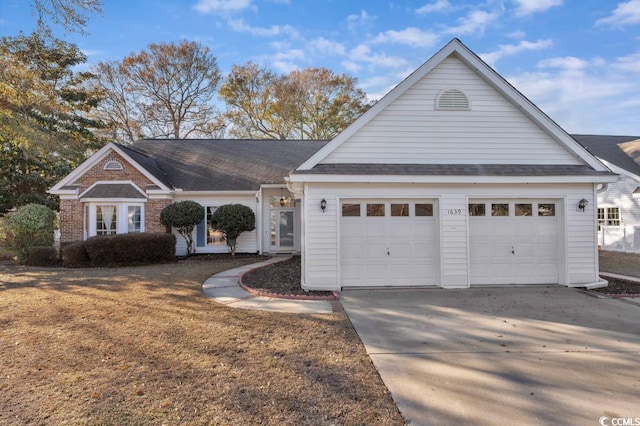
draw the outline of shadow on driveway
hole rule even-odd
[[[611,299],[597,299],[577,290],[559,286],[531,286],[453,290],[432,289],[418,290],[352,290],[343,292],[339,298],[380,374],[409,424],[597,424],[600,417],[640,417],[640,306]]]

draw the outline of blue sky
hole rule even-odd
[[[359,85],[371,98],[378,99],[454,37],[459,38],[567,131],[577,133],[640,135],[640,0],[487,0],[483,2],[443,0],[387,1],[377,0],[104,0],[104,15],[89,18],[88,35],[66,34],[60,29],[55,35],[77,44],[88,55],[89,63],[122,58],[130,52],[137,52],[154,42],[175,42],[185,39],[198,41],[208,45],[216,57],[225,76],[233,65],[252,61],[282,72],[309,67],[323,66],[340,73],[344,72],[358,78]],[[0,7],[0,35],[10,35],[30,31],[35,21],[28,0],[2,0]]]

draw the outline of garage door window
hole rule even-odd
[[[418,217],[432,217],[433,215],[433,204],[415,204],[415,216]]]
[[[522,204],[516,203],[515,206],[515,215],[518,216],[526,216],[531,217],[533,213],[533,211],[532,204]]]
[[[507,203],[495,203],[491,204],[491,216],[509,216],[509,204]]]
[[[345,217],[359,217],[360,215],[360,204],[355,204],[346,203],[342,204],[342,216]]]
[[[468,207],[469,209],[469,216],[485,216],[486,214],[485,208],[485,204],[471,203],[470,203]]]
[[[546,204],[538,204],[538,216],[555,216],[555,204],[548,204],[544,203]]]
[[[385,216],[385,205],[383,204],[367,204],[367,216],[375,216],[380,217]]]
[[[391,216],[395,216],[408,217],[409,215],[409,204],[391,204]]]

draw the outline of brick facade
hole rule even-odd
[[[78,194],[81,194],[97,181],[131,181],[144,191],[147,185],[156,185],[116,152],[112,151],[99,162],[68,185],[79,185]],[[84,204],[77,200],[61,199],[60,204],[60,220],[61,242],[79,241],[83,239]],[[145,207],[145,232],[166,232],[166,227],[159,221],[160,211],[172,201],[167,199],[147,199]],[[104,170],[105,163],[115,160],[122,164],[124,170]]]

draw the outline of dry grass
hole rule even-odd
[[[229,262],[192,262],[131,268],[81,270],[32,268],[0,264],[0,424],[238,424],[403,424],[403,420],[347,318],[341,314],[304,316],[239,310],[218,305],[202,297],[201,282],[214,273],[252,260]]]

